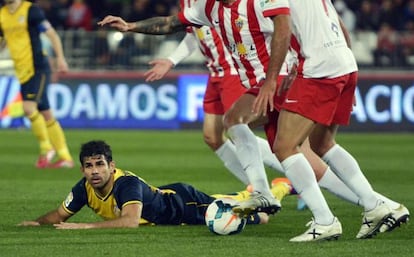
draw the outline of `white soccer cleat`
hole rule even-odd
[[[382,233],[383,232],[389,232],[395,229],[395,228],[400,227],[402,223],[408,223],[410,215],[409,211],[404,205],[400,204],[401,205],[397,208],[392,210],[392,214],[382,226],[381,226],[379,231]]]
[[[377,206],[373,209],[369,211],[364,212],[363,214],[362,225],[360,229],[360,230],[356,236],[356,238],[361,239],[371,238],[376,235],[379,231],[381,226],[392,216],[392,210],[383,202],[379,202]]]
[[[308,242],[325,240],[329,241],[330,240],[337,240],[342,234],[342,228],[341,224],[337,218],[335,216],[333,223],[329,225],[322,225],[318,224],[313,220],[309,222],[306,226],[309,226],[310,228],[302,234],[298,236],[294,237],[289,240],[291,242]]]
[[[273,197],[267,197],[259,192],[254,192],[250,194],[250,198],[244,201],[240,201],[239,204],[233,207],[233,212],[241,216],[247,216],[252,213],[263,212],[270,214],[274,214],[281,210],[281,205],[280,201]]]

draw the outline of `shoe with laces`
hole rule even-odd
[[[376,235],[379,231],[380,227],[387,222],[387,221],[392,215],[392,210],[383,202],[379,202],[375,208],[369,211],[365,211],[363,214],[362,225],[360,229],[360,230],[356,236],[356,238],[361,239],[371,238]]]
[[[250,214],[260,212],[264,212],[268,214],[274,214],[281,210],[281,202],[273,197],[267,197],[259,192],[255,192],[251,193],[250,198],[244,201],[240,201],[238,205],[237,205],[232,208],[233,212],[242,216],[247,216]]]
[[[71,160],[63,160],[61,159],[57,161],[56,162],[49,165],[48,168],[56,168],[54,169],[61,168],[73,168],[74,166],[74,162]]]
[[[35,165],[37,167],[35,168],[41,169],[48,168],[48,167],[51,163],[51,162],[55,156],[56,153],[54,149],[50,150],[45,154],[40,155]]]
[[[386,222],[382,224],[379,231],[382,233],[383,232],[389,232],[400,226],[404,223],[408,223],[410,216],[409,210],[403,205],[401,203],[400,205],[397,209],[392,209],[392,213],[390,217],[386,220]]]
[[[329,241],[330,240],[337,240],[342,234],[342,228],[341,224],[337,218],[335,217],[333,222],[329,225],[322,225],[318,224],[313,220],[307,223],[307,226],[310,228],[302,234],[298,236],[294,237],[289,240],[291,242],[308,242],[325,240]]]

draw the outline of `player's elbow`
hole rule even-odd
[[[129,219],[125,220],[124,225],[125,228],[137,228],[139,225],[139,219],[138,219],[131,217],[132,218],[127,218]]]
[[[127,226],[127,228],[138,228],[139,226],[139,222],[132,222],[134,223],[129,223]]]

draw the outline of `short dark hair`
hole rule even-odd
[[[102,140],[93,140],[86,143],[82,144],[79,156],[79,160],[81,165],[83,166],[83,161],[85,157],[89,157],[97,155],[103,155],[108,163],[112,161],[112,151],[110,147],[107,143]]]

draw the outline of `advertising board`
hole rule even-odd
[[[169,129],[200,128],[203,118],[202,101],[208,77],[206,74],[185,74],[175,73],[160,81],[150,83],[145,81],[142,73],[68,73],[56,83],[50,85],[48,89],[49,99],[56,117],[65,128],[129,129]],[[343,131],[414,131],[414,76],[406,75],[391,76],[374,74],[375,75],[363,74],[360,78],[355,96],[356,102],[351,118],[351,125],[340,129]],[[19,84],[13,76],[1,76],[0,81],[0,127],[10,127],[29,126],[28,121],[21,117],[21,99],[19,95]]]

